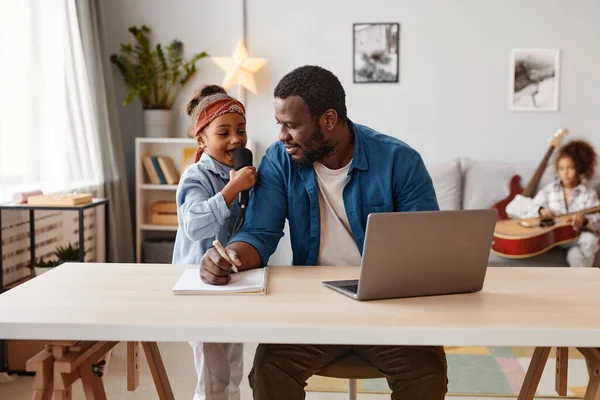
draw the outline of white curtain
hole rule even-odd
[[[95,130],[91,109],[91,96],[85,73],[85,63],[81,45],[73,31],[78,30],[77,21],[69,17],[75,6],[73,1],[57,0],[1,0],[0,5],[0,201],[8,201],[15,192],[40,189],[46,192],[58,192],[98,187],[103,180],[98,141],[94,134]]]
[[[104,41],[97,0],[0,0],[0,203],[10,200],[14,193],[39,189],[46,193],[73,191],[92,191],[110,200],[110,261],[129,262],[133,260],[133,247],[123,152],[116,114],[109,63],[103,45]]]

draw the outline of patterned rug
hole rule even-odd
[[[505,347],[446,347],[447,358],[448,362],[449,395],[517,396],[533,353],[533,348]],[[568,386],[568,396],[574,398],[583,398],[588,380],[588,376],[584,358],[576,349],[569,349]],[[555,389],[555,349],[553,348],[548,359],[536,396],[551,397],[558,397]],[[313,376],[308,382],[307,391],[343,392],[347,391],[347,380]],[[385,379],[373,379],[358,381],[359,393],[390,393],[387,383]]]

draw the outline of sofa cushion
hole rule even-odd
[[[462,158],[461,163],[464,184],[462,204],[464,209],[486,209],[507,197],[509,193],[509,183],[514,175],[520,175],[522,188],[526,186],[535,171],[537,164],[533,164],[484,161],[480,161],[467,158]],[[540,188],[549,183],[556,178],[554,170],[550,164],[542,177],[539,187]]]
[[[568,267],[568,264],[566,260],[566,249],[562,248],[554,248],[544,253],[534,257],[518,259],[514,259],[504,258],[494,254],[490,253],[488,261],[489,266],[512,267],[527,267],[531,266],[550,267]]]
[[[441,210],[457,210],[461,209],[462,188],[462,175],[461,171],[460,160],[457,159],[450,162],[429,164],[426,166],[433,182],[439,205]]]

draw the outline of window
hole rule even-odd
[[[96,142],[82,147],[80,143],[88,143],[87,136],[93,131],[85,127],[91,116],[89,84],[87,80],[74,2],[61,0],[0,1],[0,202],[9,201],[15,192],[39,189],[45,192],[58,192],[75,188],[77,182],[85,181],[86,186],[98,181],[97,177],[99,168],[89,168],[89,163],[99,166]]]

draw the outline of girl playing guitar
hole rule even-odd
[[[513,200],[507,207],[507,212],[511,217],[524,218],[531,218],[535,217],[550,218],[557,216],[581,211],[600,205],[599,199],[596,191],[586,183],[594,176],[597,163],[597,155],[593,148],[588,142],[581,140],[575,140],[566,144],[559,149],[556,159],[555,166],[559,179],[547,185],[538,192],[529,207],[516,207]],[[579,213],[572,217],[571,224],[576,231],[580,231],[579,238],[568,245],[567,261],[570,267],[593,267],[595,256],[599,249],[598,236],[600,229],[600,213],[589,214]]]

